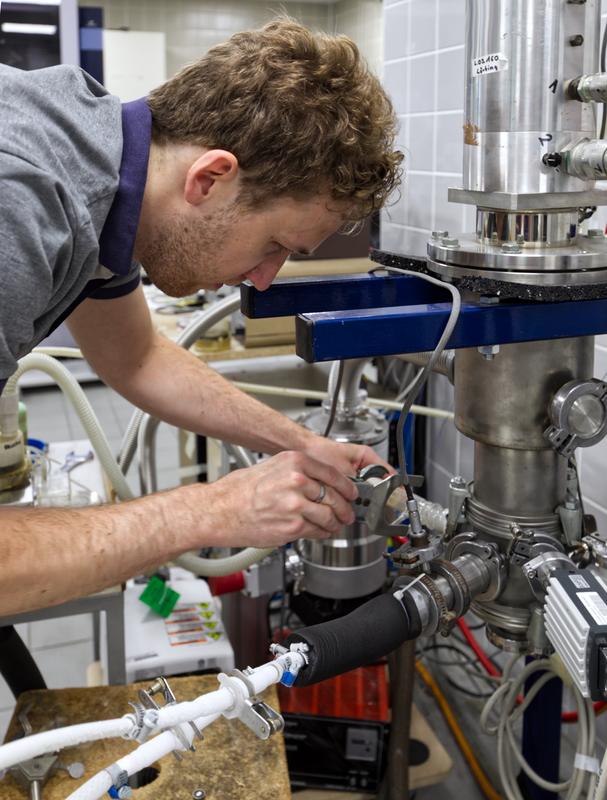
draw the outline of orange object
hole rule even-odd
[[[297,687],[287,688],[279,685],[278,690],[281,712],[371,721],[389,722],[389,696],[385,666],[380,664],[363,667],[307,687]]]

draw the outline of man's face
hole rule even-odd
[[[319,197],[306,200],[283,198],[258,211],[245,208],[232,197],[219,208],[203,213],[194,209],[171,216],[164,216],[138,255],[152,282],[167,294],[177,297],[193,293],[200,289],[218,289],[222,284],[237,285],[248,278],[260,291],[268,288],[290,252],[309,253],[318,247],[322,241],[340,228],[344,220],[341,214],[327,207],[327,199]]]

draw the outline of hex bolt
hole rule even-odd
[[[447,237],[442,237],[440,241],[442,246],[455,248],[459,247],[459,241],[456,237],[451,237],[445,236]]]
[[[516,242],[521,245],[524,244],[525,240],[524,235],[522,234],[517,234],[516,237]]]
[[[203,790],[201,789],[197,789],[192,792],[192,796],[193,800],[205,800],[206,794],[207,793]]]
[[[483,356],[484,359],[489,361],[494,359],[497,354],[499,353],[500,347],[499,345],[489,345],[485,346],[480,346],[477,348],[479,353]]]
[[[545,166],[553,168],[560,166],[562,162],[562,157],[560,153],[556,152],[550,152],[552,153],[547,153],[542,157],[542,161]]]
[[[455,476],[451,478],[449,484],[450,488],[466,488],[466,483],[465,479],[461,476]]]
[[[504,253],[516,254],[521,252],[521,248],[519,244],[514,242],[508,242],[501,245],[501,251]]]
[[[569,44],[574,47],[576,47],[580,46],[584,43],[584,39],[583,35],[579,34],[569,37]]]
[[[441,239],[445,238],[449,236],[449,231],[444,230],[444,231],[439,230],[437,231],[432,231],[431,235],[432,239]]]

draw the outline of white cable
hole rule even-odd
[[[422,272],[417,272],[390,266],[383,266],[373,272],[384,270],[414,277],[424,280],[450,292],[452,299],[451,310],[446,324],[437,344],[428,361],[408,387],[397,426],[397,445],[399,460],[399,467],[402,475],[403,483],[407,486],[409,482],[406,464],[403,433],[406,419],[410,411],[415,398],[424,385],[435,364],[439,359],[449,340],[457,323],[461,308],[461,295],[458,289],[451,284]]]
[[[93,448],[107,476],[120,499],[124,500],[132,499],[133,495],[124,475],[115,460],[107,440],[96,415],[77,380],[65,366],[52,357],[39,353],[32,353],[19,360],[17,369],[9,379],[3,393],[9,393],[16,392],[18,379],[27,371],[36,369],[42,371],[51,376],[71,401],[84,427]]]
[[[574,687],[574,695],[577,707],[578,719],[576,753],[577,757],[570,778],[557,784],[547,781],[535,772],[525,759],[516,741],[513,726],[546,683],[558,675],[550,661],[545,659],[532,662],[522,669],[517,676],[510,678],[514,660],[510,662],[502,677],[502,684],[487,701],[481,714],[480,722],[483,730],[492,735],[497,735],[498,768],[506,800],[523,800],[517,781],[517,774],[520,768],[536,784],[547,791],[566,792],[566,800],[578,800],[584,791],[584,786],[588,777],[588,791],[593,791],[597,776],[587,772],[582,766],[585,759],[594,757],[595,741],[595,719],[592,704],[583,698],[580,692]],[[530,688],[521,704],[517,706],[517,697],[523,692],[525,683],[530,676],[539,671],[544,673]],[[489,714],[498,709],[499,722],[495,727],[489,724]]]
[[[251,394],[284,397],[289,397],[313,400],[326,400],[326,392],[289,387],[275,386],[238,381],[234,381],[233,385],[240,390]],[[448,410],[418,405],[412,405],[409,412],[422,416],[441,418],[454,420],[454,413]],[[402,402],[382,398],[369,397],[365,399],[365,405],[388,410],[401,410]]]

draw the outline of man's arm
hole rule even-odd
[[[381,461],[370,448],[356,445],[342,445],[322,439],[273,409],[239,391],[229,382],[201,361],[154,331],[143,292],[140,288],[128,295],[111,300],[86,300],[70,315],[69,325],[85,356],[102,380],[143,410],[178,427],[271,454],[284,450],[299,450],[334,465],[345,474],[353,474],[360,466]]]
[[[334,468],[300,453],[280,454],[247,470],[238,470],[212,484],[195,484],[116,505],[78,509],[0,507],[0,556],[2,567],[2,590],[0,594],[0,616],[51,606],[119,583],[188,550],[211,546],[277,546],[301,537],[322,538],[336,532],[355,518],[349,503],[356,495],[355,485]],[[327,487],[326,502],[316,504],[320,482]]]

